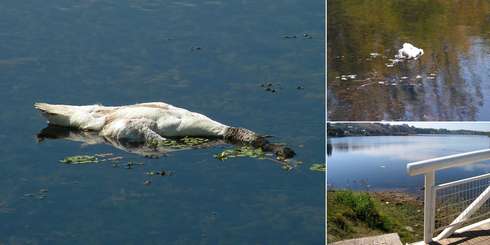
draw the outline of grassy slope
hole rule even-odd
[[[327,192],[327,222],[328,242],[331,242],[348,239],[390,233],[394,232],[400,235],[402,242],[413,242],[422,240],[423,230],[423,203],[415,198],[406,194],[398,192],[357,192],[340,190]]]

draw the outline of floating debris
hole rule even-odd
[[[97,157],[106,157],[113,156],[113,153],[98,153],[93,156]]]
[[[418,75],[414,78],[418,79],[422,79],[422,76],[420,75]]]
[[[269,92],[274,93],[277,91],[277,87],[274,87],[273,83],[269,82],[267,82],[260,85],[263,89],[264,87],[264,90]]]
[[[146,180],[142,183],[147,186],[151,184],[151,181],[150,180]]]
[[[394,59],[387,59],[392,63],[385,63],[385,66],[389,68],[394,67],[394,65],[402,61],[401,59],[396,58]]]
[[[353,74],[350,74],[348,75],[342,75],[341,74],[340,79],[344,81],[351,79],[349,80],[352,80],[357,78],[357,75]]]
[[[405,80],[409,78],[407,76],[403,76],[399,78],[402,80]]]
[[[114,157],[106,159],[109,161],[116,161],[121,160],[124,158],[119,156],[118,157]],[[97,157],[97,154],[96,155]]]
[[[369,54],[371,58],[376,58],[382,55],[379,53],[374,52]]]
[[[303,36],[305,39],[310,39],[313,37],[307,33],[304,33]]]
[[[310,166],[310,170],[314,171],[325,172],[326,170],[326,164],[322,163],[315,163]]]
[[[283,35],[283,38],[288,39],[297,38],[297,36],[295,35]]]
[[[173,172],[169,171],[162,170],[160,171],[149,171],[145,173],[146,175],[153,176],[169,176],[173,175]]]
[[[41,189],[36,193],[27,193],[23,195],[24,197],[40,199],[44,199],[47,198],[48,194],[48,189],[44,188],[42,189]]]
[[[240,157],[248,157],[255,158],[264,159],[265,155],[261,148],[255,148],[248,146],[242,146],[237,148],[224,150],[225,151],[213,156],[219,160],[225,160],[229,158]]]
[[[427,79],[431,80],[435,80],[437,76],[438,75],[434,73],[430,73],[429,75],[428,73]]]
[[[423,49],[420,49],[409,43],[404,43],[402,48],[398,50],[398,55],[394,56],[397,58],[406,59],[417,59],[424,54],[424,53]]]

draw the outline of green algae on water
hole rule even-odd
[[[200,145],[205,143],[209,141],[210,140],[205,138],[191,137],[182,137],[184,138],[176,139],[168,139],[161,141],[155,140],[148,143],[151,147],[166,147],[174,149],[182,149],[186,148]]]
[[[220,153],[213,156],[219,160],[225,160],[229,158],[240,157],[249,157],[253,158],[264,159],[265,155],[265,154],[262,149],[258,148],[254,148],[249,146],[243,146],[232,149],[227,149]]]
[[[80,164],[91,163],[95,163],[99,162],[97,158],[98,157],[87,155],[75,155],[77,156],[72,156],[66,157],[62,160],[60,161],[61,163],[70,164]]]
[[[109,161],[113,163],[117,163],[124,158],[120,156],[114,156],[113,153],[96,153],[98,154],[90,155],[77,155],[65,157],[63,160],[60,160],[61,163],[67,164],[78,165],[76,164],[96,163],[105,162]],[[128,164],[135,164],[130,161],[129,160]]]
[[[310,166],[310,170],[314,171],[325,172],[326,170],[326,165],[322,163],[315,163]]]

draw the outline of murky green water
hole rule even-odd
[[[167,1],[160,0],[97,1],[78,0],[74,1],[1,1],[0,8],[0,129],[0,244],[324,244],[324,174],[309,170],[310,164],[324,160],[324,82],[323,2],[317,1],[307,2],[290,0],[269,2],[257,1]],[[212,156],[222,151],[223,147],[173,152],[158,159],[145,158],[104,144],[88,145],[66,140],[47,140],[38,144],[34,136],[47,125],[31,105],[39,101],[54,103],[118,105],[152,101],[162,101],[205,114],[226,124],[244,127],[261,133],[275,136],[274,141],[288,143],[298,154],[296,159],[304,161],[304,165],[287,172],[274,162],[247,158],[219,161]],[[109,152],[142,165],[134,165],[130,170],[123,164],[117,166],[107,163],[73,165],[58,163],[67,156],[102,153]],[[172,176],[147,176],[146,171],[172,171]],[[266,82],[274,84],[274,93],[260,86]]]
[[[362,120],[366,121],[389,120],[405,120],[409,121],[426,120],[490,120],[490,1],[466,1],[424,0],[402,1],[394,0],[354,1],[328,0],[328,39],[327,55],[328,59],[327,82],[328,114],[329,120]],[[425,50],[424,55],[419,59],[393,64],[392,60],[405,41]],[[351,78],[344,75],[356,75]]]

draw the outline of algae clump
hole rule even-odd
[[[72,156],[66,157],[62,160],[60,161],[61,163],[70,164],[76,164],[93,163],[97,163],[98,161],[98,160],[95,156],[85,155],[79,155],[75,156]]]
[[[310,166],[310,170],[314,171],[325,172],[326,170],[326,165],[322,163],[315,163]]]
[[[229,158],[240,157],[248,157],[255,158],[264,159],[265,155],[265,154],[262,149],[258,148],[254,148],[249,146],[242,146],[237,148],[224,150],[225,151],[213,156],[219,160],[225,160]]]
[[[148,144],[152,147],[157,147],[161,146],[162,147],[166,147],[176,149],[181,149],[200,145],[209,141],[210,140],[205,138],[189,137],[183,137],[185,138],[175,139],[168,139],[161,141],[157,141],[157,140],[149,142]]]

